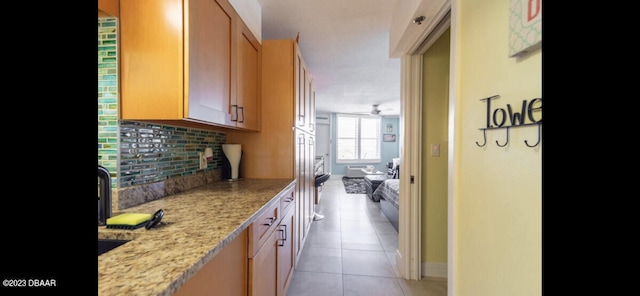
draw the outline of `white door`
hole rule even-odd
[[[331,149],[330,126],[329,124],[320,124],[316,123],[316,157],[320,156],[324,156],[324,173],[331,173],[331,162],[332,162],[330,153]]]

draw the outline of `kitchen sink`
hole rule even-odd
[[[128,240],[107,239],[98,239],[98,256],[113,249],[122,245],[130,241]]]

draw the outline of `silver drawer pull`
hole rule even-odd
[[[271,219],[269,220],[271,221],[262,225],[268,226],[271,226],[275,221],[278,218],[274,217],[272,217],[267,219]]]

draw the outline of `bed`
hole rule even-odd
[[[373,201],[380,201],[380,207],[385,216],[387,217],[397,232],[398,230],[398,224],[399,202],[399,179],[387,179],[382,182],[373,193]]]

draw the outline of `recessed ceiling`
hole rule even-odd
[[[369,114],[373,104],[378,104],[383,116],[397,116],[400,112],[400,58],[390,58],[389,49],[389,29],[397,0],[257,0],[262,8],[262,40],[277,39],[295,39],[300,34],[298,43],[304,59],[311,73],[316,94],[316,112],[321,113],[356,113]]]

